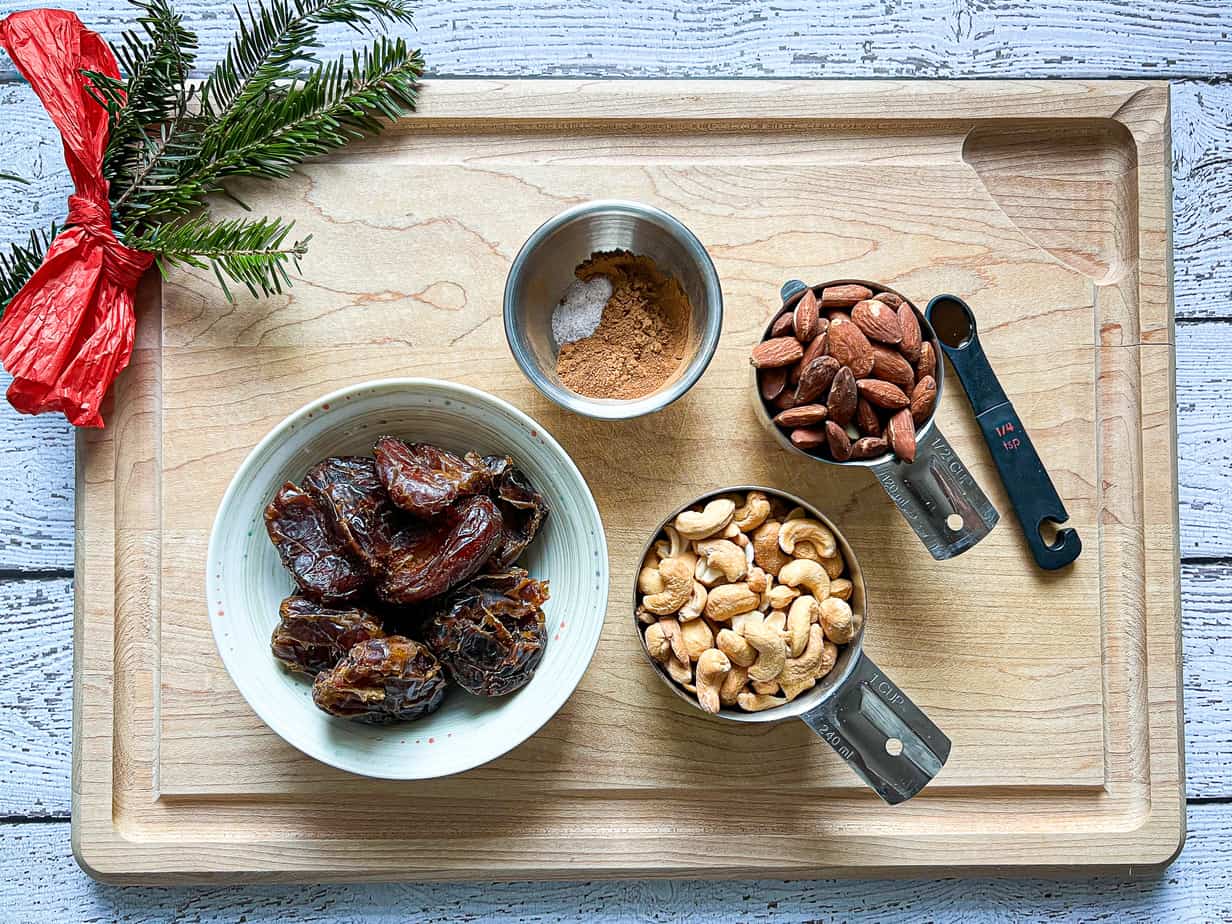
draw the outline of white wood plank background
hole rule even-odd
[[[1230,920],[1232,912],[1232,557],[1232,471],[1232,357],[1232,6],[1222,0],[833,0],[824,4],[783,0],[771,6],[740,0],[584,0],[467,0],[423,9],[415,35],[435,75],[670,77],[1168,77],[1176,79],[1172,97],[1177,365],[1190,840],[1184,853],[1161,879],[1127,885],[1102,881],[610,883],[140,890],[98,886],[75,867],[68,846],[71,680],[72,454],[69,427],[51,418],[22,418],[0,404],[0,606],[8,630],[0,636],[0,872],[0,921],[303,921],[655,919],[792,920]],[[68,186],[57,139],[29,90],[0,54],[0,167],[32,179],[31,187],[0,186],[0,243],[63,215]],[[233,30],[230,5],[214,0],[181,0],[177,5],[201,36],[203,73]],[[131,16],[122,0],[87,0],[65,5],[112,38]],[[344,48],[346,35],[330,33],[329,51]],[[39,4],[0,2],[0,14]]]

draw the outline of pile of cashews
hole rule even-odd
[[[840,646],[850,642],[859,631],[862,617],[850,608],[853,586],[833,531],[798,507],[776,518],[787,506],[757,490],[743,495],[726,495],[679,514],[652,546],[639,571],[637,613],[646,649],[677,685],[695,696],[702,709],[713,714],[726,706],[756,712],[783,705],[807,691],[835,667]]]

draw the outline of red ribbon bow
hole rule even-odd
[[[108,183],[102,174],[102,159],[108,138],[107,112],[88,92],[83,70],[119,77],[118,63],[102,38],[84,27],[74,14],[59,10],[34,10],[14,13],[0,23],[0,41],[45,107],[62,136],[66,162],[76,190],[69,200],[67,227],[53,241],[41,266],[11,302],[0,320],[0,361],[14,379],[6,395],[20,413],[62,412],[76,426],[102,427],[101,404],[115,377],[129,364],[135,333],[134,294],[139,279],[152,262],[153,256],[121,245],[112,231]]]

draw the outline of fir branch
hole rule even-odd
[[[293,226],[278,219],[262,218],[254,220],[240,219],[212,221],[208,215],[197,215],[159,226],[146,234],[126,239],[127,246],[155,254],[163,272],[171,263],[181,263],[200,268],[211,267],[228,301],[234,301],[226,279],[243,284],[254,297],[279,293],[292,283],[286,269],[289,262],[299,272],[299,260],[306,254],[309,237],[286,245],[286,240]]]
[[[51,242],[61,229],[53,222],[47,230],[31,230],[27,241],[11,245],[8,253],[0,253],[0,315],[41,264]]]
[[[186,82],[195,60],[197,41],[195,34],[183,27],[181,18],[165,0],[131,0],[140,13],[137,19],[139,28],[125,32],[119,43],[112,46],[123,75],[120,79],[93,72],[87,72],[91,85],[88,89],[109,114],[109,141],[104,157],[104,170],[121,204],[130,197],[140,178],[147,176],[164,145],[150,144],[149,133],[152,126],[163,137],[174,133],[180,122],[186,118],[194,89]]]
[[[199,150],[187,153],[175,152],[161,159],[165,171],[146,183],[146,195],[128,211],[128,220],[132,229],[144,231],[154,223],[190,214],[206,196],[219,190],[223,179],[237,175],[284,178],[302,161],[335,149],[384,127],[381,118],[395,120],[414,107],[424,63],[418,51],[409,50],[404,41],[380,37],[368,49],[317,67],[278,95],[269,95],[199,136]]]
[[[341,23],[357,31],[375,33],[377,27],[399,24],[412,25],[412,13],[406,0],[272,0],[266,5],[259,5],[255,11],[249,6],[247,19],[236,9],[240,25],[236,36],[202,88],[202,111],[212,120],[223,121],[269,91],[277,84],[293,78],[295,65],[315,61],[314,54],[321,46],[317,36],[317,28],[324,23]]]

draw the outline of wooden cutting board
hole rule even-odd
[[[113,881],[579,878],[630,876],[783,877],[1159,868],[1184,841],[1167,85],[1141,82],[699,82],[439,81],[425,87],[422,111],[384,136],[303,168],[287,181],[237,189],[255,211],[287,216],[314,239],[302,280],[283,297],[227,304],[207,273],[181,273],[145,291],[135,361],[116,386],[107,430],[79,437],[73,801],[74,852],[90,874]],[[524,408],[561,441],[592,485],[609,534],[612,580],[608,620],[590,671],[556,719],[505,758],[450,780],[393,784],[354,777],[305,758],[262,725],[233,686],[213,648],[202,575],[209,527],[225,486],[248,450],[285,415],[329,390],[394,374],[436,376],[478,385]],[[768,483],[808,496],[841,525],[862,558],[876,619],[866,649],[954,740],[948,767],[916,800],[887,808],[800,722],[751,728],[712,721],[680,704],[643,662],[626,607],[645,532],[678,502],[729,483]],[[980,546],[952,562],[935,563],[868,473],[808,465],[778,448],[753,419],[746,359],[786,279],[878,279],[924,304],[934,293],[956,292],[976,308],[985,349],[1030,432],[1085,543],[1082,558],[1062,574],[1035,570],[960,388],[947,389],[939,423],[1003,516]],[[650,418],[612,424],[572,416],[543,399],[519,373],[503,341],[500,298],[511,258],[538,224],[567,206],[600,196],[639,199],[673,212],[708,246],[722,280],[727,314],[714,363],[686,399]]]

